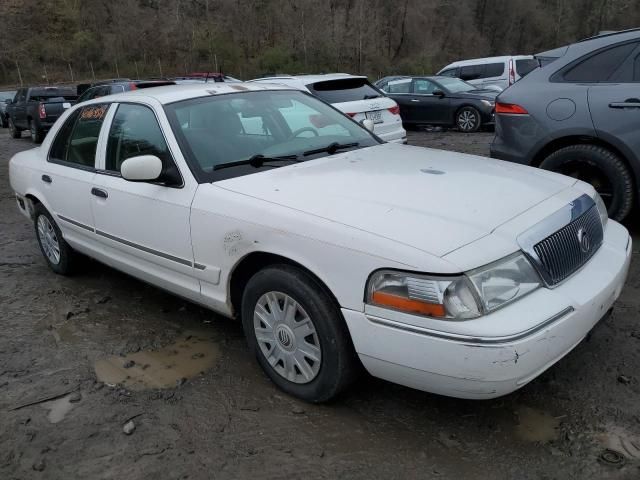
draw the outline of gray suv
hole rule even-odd
[[[637,199],[640,176],[640,28],[595,37],[537,55],[541,66],[499,95],[496,102],[496,134],[490,150],[492,157],[556,171],[591,183],[601,195],[606,204],[611,218],[622,220],[629,214]]]

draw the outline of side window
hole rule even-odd
[[[399,79],[401,80],[396,80],[388,82],[387,86],[385,91],[391,94],[398,93],[402,94],[403,93],[411,93],[411,83],[412,83],[411,79]]]
[[[436,88],[435,84],[427,80],[423,79],[416,79],[414,82],[414,94],[431,95]]]
[[[466,81],[481,78],[482,70],[483,65],[472,65],[468,66],[464,66],[460,68],[459,78]]]
[[[82,95],[77,99],[77,103],[81,103],[81,102],[95,98],[95,93],[98,87],[92,87],[83,92]]]
[[[573,67],[564,74],[563,79],[568,82],[604,82],[609,81],[624,62],[638,45],[637,43],[625,43],[627,44],[618,45],[596,53],[590,56]]]
[[[65,122],[56,136],[49,154],[50,161],[74,164],[80,167],[95,167],[95,157],[99,134],[109,105],[105,104],[98,105],[92,105],[76,110]]]
[[[132,157],[143,155],[154,155],[161,159],[164,167],[167,168],[173,164],[167,145],[154,113],[150,108],[142,105],[126,104],[120,104],[113,120],[107,141],[106,164],[106,170],[120,173],[120,167],[125,160]]]
[[[451,68],[440,73],[439,75],[442,76],[453,77],[457,77],[457,68]]]
[[[489,63],[484,66],[484,70],[482,73],[481,78],[487,78],[498,77],[502,76],[505,70],[505,62],[500,62],[498,63]]]

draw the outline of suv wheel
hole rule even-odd
[[[460,109],[456,114],[456,125],[460,132],[469,133],[476,132],[480,128],[481,124],[481,117],[479,112],[475,108],[467,106]]]
[[[11,117],[9,117],[8,121],[10,132],[11,137],[15,139],[17,139],[21,137],[21,130],[16,127]]]
[[[266,268],[255,274],[247,284],[242,298],[241,313],[243,327],[250,349],[265,372],[276,385],[289,394],[310,402],[321,402],[329,400],[347,387],[355,377],[358,363],[345,322],[335,302],[315,279],[302,270],[288,265],[275,265]]]
[[[630,212],[634,203],[634,185],[633,176],[621,158],[606,148],[594,145],[581,144],[569,146],[556,151],[543,160],[540,167],[549,170],[564,174],[584,181],[591,184],[601,196],[608,210],[609,215],[613,220],[622,221]]]

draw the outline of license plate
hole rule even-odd
[[[378,111],[373,111],[365,112],[365,116],[366,118],[371,120],[376,124],[383,123],[382,115],[382,111],[380,110],[376,110]]]

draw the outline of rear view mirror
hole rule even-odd
[[[369,119],[363,119],[361,123],[363,127],[367,129],[368,131],[373,132],[374,128],[374,124],[373,120]]]
[[[443,97],[445,96],[445,94],[443,90],[439,89],[434,89],[432,93],[433,93],[434,96]]]
[[[152,181],[158,179],[162,171],[162,162],[158,157],[151,155],[142,155],[126,159],[121,166],[121,174],[124,179],[131,181]]]

